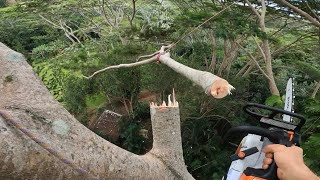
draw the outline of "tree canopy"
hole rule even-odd
[[[180,108],[182,145],[184,158],[189,172],[197,179],[220,179],[228,168],[229,163],[225,159],[235,150],[231,147],[225,147],[219,143],[221,138],[230,127],[242,124],[258,124],[242,112],[242,108],[248,101],[280,107],[284,106],[285,89],[288,78],[295,77],[295,111],[307,117],[307,123],[302,131],[306,162],[316,173],[320,174],[320,95],[318,91],[320,87],[320,0],[301,1],[285,0],[260,1],[250,0],[233,1],[193,0],[158,0],[154,1],[140,0],[123,1],[117,0],[0,0],[0,42],[25,55],[28,62],[54,97],[58,101],[84,125],[88,127],[99,118],[104,110],[110,110],[123,115],[119,123],[119,138],[114,140],[99,130],[93,130],[97,134],[119,146],[137,154],[144,154],[150,150],[152,137],[148,98],[161,102],[175,89]],[[170,49],[171,56],[180,63],[196,69],[213,73],[227,80],[236,88],[231,95],[223,99],[208,98],[199,87],[184,77],[161,64],[154,63],[132,68],[111,70],[99,74],[88,80],[83,76],[90,76],[93,72],[108,66],[136,62],[138,57],[155,52],[162,46],[177,42],[176,46]],[[227,9],[194,31],[196,27],[225,8]]]

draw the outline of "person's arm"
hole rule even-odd
[[[272,162],[274,156],[274,159],[278,167],[277,171],[277,175],[280,180],[320,180],[320,178],[311,171],[305,164],[303,158],[303,150],[299,147],[295,146],[287,147],[283,145],[275,144],[270,144],[272,145],[267,145],[263,150],[266,154],[266,156],[263,163],[263,169],[267,169]]]

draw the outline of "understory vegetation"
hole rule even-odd
[[[230,127],[247,124],[258,125],[258,123],[243,112],[242,108],[248,101],[283,108],[287,80],[291,77],[295,78],[295,98],[294,111],[306,116],[307,122],[301,132],[306,163],[320,176],[320,95],[318,91],[320,86],[320,28],[281,4],[273,1],[261,1],[267,4],[263,24],[257,13],[263,13],[263,4],[259,1],[250,1],[256,12],[244,1],[176,0],[158,0],[154,1],[140,0],[125,1],[115,0],[38,0],[18,1],[9,5],[5,0],[0,0],[0,41],[16,51],[23,53],[38,75],[54,97],[83,124],[89,127],[106,109],[123,115],[118,122],[120,138],[114,139],[99,131],[94,131],[99,135],[132,152],[142,154],[150,150],[152,143],[152,136],[149,111],[149,101],[163,102],[174,88],[180,107],[184,156],[189,172],[197,179],[220,179],[227,170],[230,162],[226,160],[236,149],[221,144],[221,138]],[[89,80],[83,77],[107,66],[135,62],[139,56],[151,54],[159,50],[161,46],[176,42],[181,40],[171,51],[171,56],[177,61],[195,69],[208,71],[226,79],[236,88],[231,95],[223,99],[214,99],[205,95],[201,89],[188,80],[163,65],[155,63],[132,68],[110,70],[100,74]],[[320,3],[315,0],[308,3],[292,1],[295,6],[303,10],[319,21]],[[191,34],[182,39],[181,38],[200,24],[233,3],[233,5]],[[275,85],[270,81],[274,77]]]

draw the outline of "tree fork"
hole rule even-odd
[[[44,141],[50,144],[52,148],[64,157],[69,160],[77,167],[84,169],[90,173],[89,177],[94,177],[98,179],[169,179],[193,179],[191,175],[186,170],[182,157],[181,144],[175,145],[173,143],[181,143],[181,137],[167,140],[168,136],[166,128],[170,129],[180,135],[178,107],[167,107],[172,117],[157,114],[159,113],[153,113],[151,118],[158,122],[153,127],[155,142],[158,142],[150,153],[140,156],[127,151],[103,139],[92,132],[80,123],[70,114],[53,98],[28,64],[23,56],[0,43],[0,110],[4,111],[12,118],[18,121],[25,128],[31,131]],[[91,179],[81,174],[77,173],[73,168],[65,164],[41,147],[11,124],[9,124],[0,115],[0,179],[53,179],[74,180]],[[167,146],[174,148],[169,151],[162,148]],[[176,124],[172,127],[163,127],[164,125],[169,126],[171,123]],[[165,142],[173,142],[169,146]],[[178,160],[175,162],[171,161],[174,159]]]

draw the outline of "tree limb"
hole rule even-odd
[[[133,8],[133,12],[131,18],[129,19],[131,30],[133,27],[133,21],[135,17],[136,11],[136,0],[132,0]]]
[[[215,98],[222,98],[226,96],[231,94],[231,90],[235,89],[234,88],[233,86],[229,84],[226,80],[219,77],[211,73],[194,69],[179,63],[170,57],[170,53],[165,53],[164,49],[162,48],[161,47],[159,60],[161,63],[166,65],[178,73],[182,75],[196,84],[202,87],[202,88],[205,92],[207,95],[211,95]]]
[[[320,16],[319,18],[318,14],[316,14],[316,13],[310,6],[308,2],[309,1],[304,1],[308,8],[314,16],[318,21],[319,23],[320,21]]]
[[[247,55],[252,59],[250,60],[253,60],[260,71],[268,80],[271,80],[269,76],[266,74],[257,61],[253,55],[249,52],[242,46],[238,43],[237,43],[239,47],[245,51]]]
[[[258,18],[260,19],[261,17],[260,13],[257,11],[249,1],[250,0],[245,0],[245,1],[249,6]]]
[[[171,170],[166,166],[162,160],[150,154],[139,156],[118,147],[96,135],[80,123],[70,114],[53,98],[40,80],[35,74],[22,55],[11,50],[0,42],[0,110],[4,111],[9,114],[12,118],[18,120],[26,128],[36,133],[41,139],[50,144],[55,151],[59,152],[64,157],[72,161],[76,167],[81,167],[99,179],[126,179],[129,177],[133,179],[177,179],[176,172],[182,169],[181,167]],[[49,177],[55,177],[59,179],[71,180],[76,179],[83,180],[88,178],[82,174],[78,174],[71,168],[57,159],[52,155],[39,146],[27,136],[23,134],[14,126],[9,124],[0,115],[0,133],[1,137],[0,142],[0,175],[1,179],[45,179]],[[190,175],[186,175],[187,179],[192,179]],[[156,127],[162,130],[163,127]],[[6,80],[10,77],[10,81]],[[173,119],[176,121],[180,119]]]
[[[295,6],[291,4],[285,0],[277,0],[277,1],[293,10],[294,12],[298,13],[298,14],[306,19],[314,25],[318,27],[320,27],[320,22],[318,21],[316,21],[318,20],[314,18],[304,11]]]
[[[174,45],[169,45],[167,46],[161,46],[161,50],[151,55],[158,54],[146,60],[145,60],[129,64],[123,64],[112,66],[110,66],[95,72],[90,76],[85,78],[91,78],[97,74],[105,71],[111,69],[115,69],[127,67],[133,67],[146,64],[157,61],[160,61],[161,63],[166,65],[178,73],[184,76],[190,80],[203,88],[206,94],[211,95],[216,98],[222,98],[230,94],[232,89],[235,88],[225,80],[208,72],[196,70],[184,65],[179,63],[170,57],[170,53],[165,52]],[[143,57],[150,57],[150,55],[146,55],[148,56]]]
[[[266,7],[265,0],[261,0],[262,10],[261,11],[261,15],[260,19],[264,21],[265,19],[266,11]]]
[[[265,54],[263,50],[257,41],[255,37],[253,37],[254,40],[262,56],[265,62],[266,60],[267,59]]]
[[[315,99],[313,98],[315,98],[317,93],[320,88],[320,81],[316,83],[316,86],[312,94],[311,98]]]
[[[105,8],[105,0],[102,0],[102,2],[101,9],[103,14],[103,18],[104,18],[106,23],[112,27],[116,29],[117,29],[119,28],[115,26],[111,21],[111,20],[108,19]]]
[[[156,60],[156,57],[154,57],[141,61],[137,62],[128,64],[121,64],[107,67],[102,69],[95,72],[91,75],[87,77],[88,76],[83,76],[88,79],[89,79],[93,77],[98,74],[108,70],[112,69],[127,68],[134,67],[146,64],[153,62],[157,61]]]

